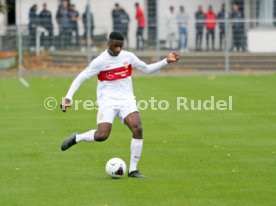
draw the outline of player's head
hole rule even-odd
[[[120,32],[114,31],[110,33],[108,41],[108,53],[112,56],[118,56],[122,49],[124,42],[124,37]]]

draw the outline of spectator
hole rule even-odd
[[[82,20],[84,28],[85,31],[83,36],[84,42],[88,43],[86,41],[89,37],[91,41],[92,46],[93,45],[94,33],[94,27],[95,29],[93,13],[90,10],[90,9],[89,5],[86,5],[86,7],[85,11],[82,16]],[[94,47],[92,47],[93,52],[95,50],[97,49]],[[90,31],[90,37],[89,34],[88,34],[89,32],[87,31]],[[81,49],[84,50],[84,48]]]
[[[144,48],[144,40],[143,35],[145,24],[145,18],[144,13],[141,7],[140,7],[139,3],[135,3],[136,11],[136,15],[135,17],[137,21],[137,25],[136,38],[136,49],[139,50],[143,50]]]
[[[130,19],[128,14],[127,13],[124,9],[121,9],[120,16],[121,34],[122,33],[125,38],[126,42],[126,48],[127,50],[129,46],[129,42],[128,35],[129,25]]]
[[[185,8],[182,6],[180,6],[180,10],[178,14],[177,15],[178,28],[179,34],[179,46],[180,52],[188,51],[187,47],[188,33],[188,25],[189,17],[185,12]]]
[[[235,22],[234,21],[232,25],[233,39],[233,46],[232,50],[236,50],[234,49],[236,48],[238,52],[241,48],[242,51],[245,51],[245,44],[244,27],[244,23],[242,22],[243,18],[243,16],[241,12],[240,13],[239,8],[237,4],[233,4],[232,7],[232,12],[231,17]]]
[[[58,9],[58,11],[56,15],[57,22],[59,27],[60,48],[62,49],[66,49],[67,46],[70,45],[70,36],[71,32],[70,23],[71,23],[70,19],[70,15],[68,6],[68,2],[66,0],[62,0],[61,4]]]
[[[113,28],[113,31],[118,31],[122,33],[121,22],[120,16],[122,12],[122,10],[119,4],[117,3],[115,3],[115,6],[113,10],[112,11]]]
[[[166,15],[167,33],[166,45],[168,49],[173,50],[175,48],[174,43],[176,42],[177,28],[177,23],[176,16],[174,11],[174,7],[172,6],[169,7],[169,11]]]
[[[208,10],[209,11],[205,14],[205,18],[206,22],[205,25],[207,30],[206,37],[206,42],[207,50],[209,50],[209,35],[211,35],[212,41],[212,50],[214,50],[215,34],[216,18],[217,18],[215,12],[214,14],[213,9],[211,5],[209,5]]]
[[[202,47],[202,41],[204,25],[205,16],[203,11],[202,10],[202,6],[198,6],[198,9],[196,13],[195,12],[196,26],[196,51],[201,51]]]
[[[79,13],[76,9],[75,6],[76,8],[75,4],[71,4],[70,6],[70,10],[69,11],[71,23],[70,22],[71,28],[71,40],[73,39],[73,34],[75,34],[75,38],[76,38],[75,42],[75,46],[79,48],[80,48],[79,37],[78,20],[79,22]],[[69,42],[71,43],[73,42]]]
[[[53,41],[53,31],[52,16],[51,12],[47,9],[47,5],[45,2],[43,5],[43,10],[40,12],[39,17],[40,21],[40,25],[48,32],[48,38],[46,38],[44,32],[42,32],[41,37],[41,44],[43,47],[47,47],[45,46],[50,45],[50,50],[54,50]],[[47,41],[47,45],[46,43]]]
[[[222,50],[222,46],[224,41],[225,41],[225,23],[221,21],[225,21],[226,17],[225,6],[225,4],[222,4],[222,6],[221,10],[218,14],[218,20],[220,21],[219,24],[219,31],[220,29],[219,36],[219,46],[220,50]]]
[[[35,50],[36,40],[36,30],[39,24],[39,17],[36,12],[38,8],[36,4],[35,4],[30,8],[29,13],[29,27],[30,43],[30,50],[33,51]]]

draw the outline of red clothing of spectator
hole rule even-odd
[[[136,8],[136,18],[138,22],[138,27],[140,27],[144,28],[145,26],[145,20],[144,13],[140,6],[139,6],[137,7]]]
[[[205,19],[206,21],[205,25],[207,29],[215,29],[216,23],[216,18],[217,18],[216,14],[212,11],[208,11],[205,15]]]

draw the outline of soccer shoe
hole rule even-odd
[[[139,178],[146,178],[146,176],[145,176],[138,172],[140,171],[136,170],[131,172],[128,174],[128,177]]]
[[[64,151],[68,149],[72,146],[76,144],[77,143],[76,140],[76,133],[73,134],[68,138],[64,140],[61,146],[61,150]]]

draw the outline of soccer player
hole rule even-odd
[[[70,88],[61,105],[62,110],[65,112],[67,108],[71,107],[73,96],[83,82],[93,76],[97,75],[98,79],[97,92],[98,109],[97,120],[98,128],[86,132],[81,134],[73,134],[62,143],[61,150],[64,151],[76,144],[82,141],[87,141],[91,142],[96,141],[101,142],[107,139],[111,131],[113,121],[115,117],[120,118],[128,127],[132,131],[130,166],[128,176],[130,177],[141,178],[146,177],[137,170],[137,166],[142,150],[143,142],[142,125],[139,113],[136,105],[135,98],[133,93],[131,76],[133,67],[146,73],[151,73],[160,69],[169,63],[178,61],[180,57],[178,53],[172,52],[164,59],[156,63],[147,65],[147,64],[137,58],[133,53],[123,50],[124,38],[120,32],[110,32],[108,43],[108,49],[103,52],[88,65],[76,78],[71,85]]]

